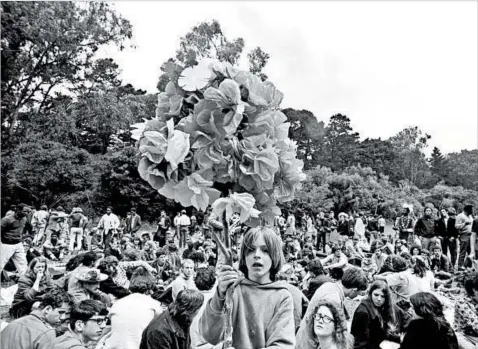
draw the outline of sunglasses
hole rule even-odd
[[[334,321],[333,318],[329,317],[329,316],[317,313],[316,315],[315,313],[314,319],[318,321],[323,322],[323,323],[328,324]]]

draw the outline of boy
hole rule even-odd
[[[228,265],[223,265],[219,268],[217,289],[214,295],[207,305],[199,322],[200,331],[205,340],[215,345],[224,339],[224,332],[227,321],[224,309],[227,288],[233,287],[232,302],[232,348],[263,348],[267,347],[284,348],[294,348],[295,342],[294,308],[293,301],[286,282],[275,280],[284,262],[280,239],[271,228],[259,227],[249,231],[244,237],[240,252],[239,271],[243,273],[245,277],[240,277],[238,272]]]

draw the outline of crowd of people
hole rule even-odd
[[[6,348],[101,349],[224,348],[377,349],[465,349],[478,348],[478,264],[475,252],[478,223],[471,205],[466,205],[458,215],[454,207],[438,209],[428,204],[420,215],[407,205],[390,227],[384,217],[372,214],[323,212],[289,213],[276,218],[273,225],[250,228],[240,222],[238,213],[224,222],[229,233],[225,234],[213,213],[208,211],[203,215],[189,215],[182,209],[172,219],[165,211],[161,212],[153,230],[144,229],[142,220],[134,208],[121,220],[109,206],[96,225],[76,206],[68,213],[61,206],[50,211],[45,205],[36,210],[23,203],[12,208],[1,221],[0,269],[2,280],[16,289],[8,314],[9,322],[2,322],[1,345]]]

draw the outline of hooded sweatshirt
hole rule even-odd
[[[233,326],[233,340],[232,347],[237,348],[295,348],[295,331],[293,299],[285,281],[279,281],[261,285],[247,279],[240,279],[235,285],[233,296],[232,322]],[[226,320],[226,316],[223,310],[224,302],[219,299],[216,292],[207,305],[199,321],[200,332],[206,341],[215,345],[223,340],[224,327]]]

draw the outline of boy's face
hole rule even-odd
[[[272,264],[272,260],[270,256],[264,239],[262,235],[259,235],[258,237],[249,248],[246,254],[246,264],[248,271],[248,278],[252,281],[260,283],[266,283],[271,282],[270,277],[270,271]]]

